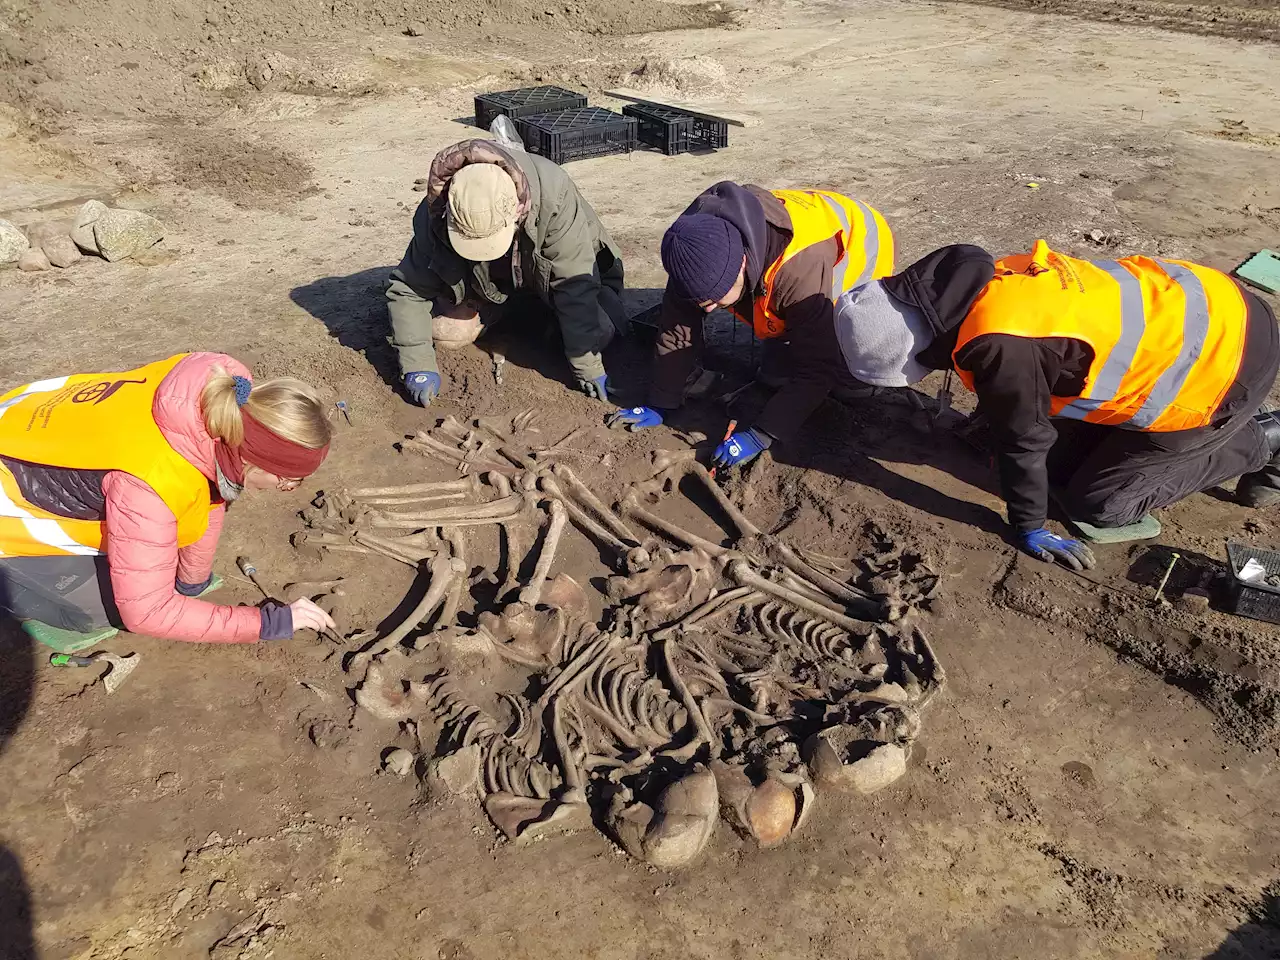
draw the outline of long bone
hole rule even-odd
[[[461,531],[455,528],[447,531],[445,537],[450,546],[456,572],[461,565],[460,575],[454,577],[453,587],[441,610],[437,623],[441,626],[447,626],[454,623],[467,588],[467,579],[465,575],[469,568],[466,559],[465,540]]]
[[[534,608],[538,603],[556,553],[563,530],[567,520],[567,515],[563,504],[558,500],[552,498],[549,502],[549,523],[541,552],[530,581],[520,592],[518,596],[519,601]]]
[[[730,549],[714,543],[688,531],[652,513],[641,506],[637,487],[632,487],[625,495],[621,503],[623,515],[634,517],[645,525],[674,541],[702,551],[712,558],[721,559],[730,554]]]
[[[806,595],[771,581],[760,575],[744,559],[733,559],[728,566],[728,573],[731,579],[743,586],[748,586],[796,606],[843,628],[853,635],[863,636],[872,625],[868,622],[854,619],[833,611],[829,607],[816,602]]]
[[[677,669],[674,658],[671,640],[658,641],[662,648],[665,666],[673,688],[684,706],[696,731],[695,747],[703,743],[711,744],[713,737],[713,733],[699,705],[692,695]]]
[[[500,522],[507,559],[503,579],[498,589],[497,595],[500,599],[516,586],[522,558],[514,522],[505,520]],[[493,472],[487,478],[502,498],[512,496],[512,485],[510,480],[505,474]]]
[[[386,652],[394,648],[443,602],[454,578],[465,572],[465,565],[455,558],[439,555],[429,563],[430,583],[427,592],[419,603],[398,626],[363,652],[370,658]]]
[[[469,476],[458,480],[425,482],[394,486],[360,488],[340,491],[348,497],[357,500],[367,500],[371,498],[383,498],[406,499],[422,496],[432,497],[455,493],[467,493],[478,494],[479,488],[478,477]]]
[[[455,467],[459,472],[468,473],[474,469],[478,472],[495,471],[513,475],[519,472],[519,468],[509,466],[493,461],[476,462],[467,458],[469,454],[434,438],[424,431],[419,431],[415,438],[402,440],[400,449],[411,451],[435,459],[440,460]],[[498,452],[503,452],[504,448],[500,447]]]
[[[643,567],[649,560],[648,554],[643,547],[638,547],[620,540],[616,535],[596,520],[566,494],[553,477],[544,474],[538,477],[538,485],[544,493],[561,501],[564,505],[571,519],[577,526],[594,539],[612,550],[622,564],[629,569]]]
[[[422,527],[437,526],[453,521],[471,521],[484,522],[507,519],[519,513],[525,506],[524,496],[513,495],[480,504],[462,504],[422,513],[387,513],[374,515],[373,525],[380,526],[415,524]]]
[[[640,540],[630,528],[600,501],[590,489],[577,478],[570,468],[562,464],[556,464],[551,469],[554,476],[586,507],[597,514],[618,540],[631,546],[640,546]]]
[[[654,639],[663,639],[685,629],[690,629],[729,610],[734,605],[752,603],[763,597],[751,588],[741,586],[719,593],[669,625],[655,632]]]

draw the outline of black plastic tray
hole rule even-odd
[[[637,120],[623,116],[601,107],[582,107],[568,110],[525,117],[515,120],[517,129],[528,151],[545,157],[561,164],[576,160],[634,151],[637,141]]]
[[[1228,561],[1232,571],[1231,612],[1244,616],[1280,625],[1280,587],[1242,580],[1239,575],[1240,571],[1250,559],[1256,559],[1264,568],[1268,575],[1280,576],[1280,551],[1268,550],[1228,541],[1227,548]]]
[[[635,118],[638,124],[638,137],[641,142],[661,150],[669,156],[702,149],[717,149],[728,145],[728,122],[704,119],[674,108],[649,104],[628,104],[621,109],[624,115]]]
[[[493,120],[501,114],[513,119],[526,116],[587,106],[587,96],[567,89],[549,85],[530,87],[482,94],[475,97],[475,122],[480,128],[488,130]]]

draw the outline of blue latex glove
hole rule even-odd
[[[259,639],[265,641],[275,641],[291,639],[294,633],[292,611],[289,605],[273,600],[267,600],[260,605],[260,628]]]
[[[607,416],[605,422],[608,427],[625,426],[631,431],[658,426],[663,423],[663,418],[659,410],[646,406],[638,406],[629,408],[622,408]]]
[[[439,372],[429,372],[412,372],[404,374],[403,383],[410,400],[417,405],[426,407],[438,396],[442,382]]]
[[[589,397],[608,402],[608,393],[610,388],[607,375],[588,380],[579,380],[579,386]]]
[[[744,464],[753,459],[769,447],[774,440],[769,435],[754,428],[735,432],[717,447],[712,459],[713,467],[729,467]]]
[[[1060,561],[1072,569],[1078,571],[1094,568],[1096,561],[1089,547],[1080,541],[1061,537],[1054,534],[1046,528],[1042,527],[1038,529],[1018,534],[1019,544],[1025,552],[1046,562]]]

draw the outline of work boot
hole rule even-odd
[[[1236,487],[1236,498],[1241,504],[1252,507],[1264,507],[1280,504],[1280,412],[1268,410],[1256,414],[1254,418],[1260,425],[1269,451],[1269,460],[1260,470],[1241,476]]]
[[[81,632],[56,627],[35,619],[28,619],[21,622],[22,630],[34,640],[60,653],[75,653],[93,646],[114,636],[119,632],[117,628],[108,626]]]

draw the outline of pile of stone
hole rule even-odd
[[[74,218],[38,222],[27,226],[25,231],[9,221],[0,220],[0,264],[17,263],[19,269],[28,272],[71,267],[85,255],[98,256],[111,262],[126,259],[153,246],[164,237],[164,228],[159,220],[143,212],[109,207],[96,199],[84,203]]]

